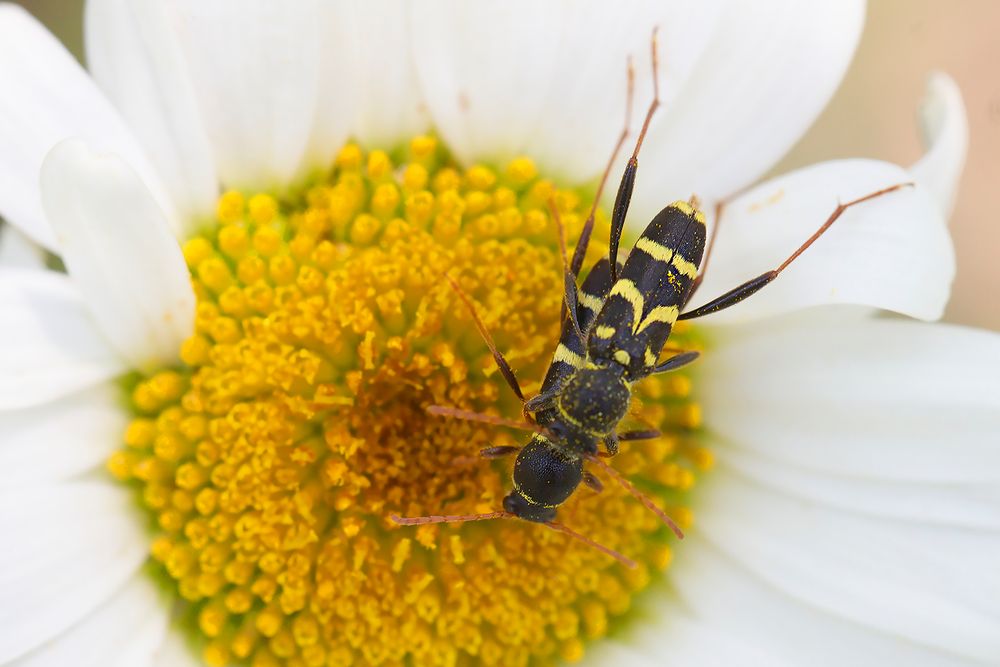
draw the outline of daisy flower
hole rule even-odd
[[[10,4],[0,9],[0,213],[22,233],[58,257],[66,271],[50,269],[6,238],[0,276],[0,665],[521,665],[583,660],[585,664],[996,664],[1000,659],[1000,373],[1000,339],[993,334],[938,324],[955,269],[946,221],[965,155],[966,127],[960,95],[946,75],[932,77],[924,114],[928,151],[911,169],[862,158],[820,164],[754,185],[821,110],[843,74],[861,31],[861,2],[488,3],[144,2],[94,0],[86,5],[87,73],[32,18]],[[634,571],[554,531],[514,521],[401,529],[387,516],[495,511],[510,484],[508,466],[461,461],[484,446],[516,443],[518,434],[426,414],[430,403],[518,414],[469,316],[441,276],[457,277],[529,391],[537,388],[559,332],[560,254],[546,202],[554,200],[570,233],[578,233],[623,123],[627,54],[636,54],[636,110],[651,99],[647,40],[659,25],[663,103],[646,138],[629,223],[635,231],[666,203],[697,193],[708,209],[728,197],[701,297],[711,297],[780,263],[842,201],[910,179],[918,186],[856,207],[761,294],[711,318],[678,328],[672,344],[704,350],[701,363],[639,385],[633,408],[663,436],[626,445],[613,464],[686,526],[681,543],[620,488],[577,492],[560,512],[567,525],[639,561]],[[607,221],[601,211],[591,261],[606,251]]]

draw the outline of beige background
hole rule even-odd
[[[840,90],[815,125],[774,171],[779,172],[821,160],[842,157],[872,157],[909,165],[922,155],[915,112],[923,97],[926,72],[938,68],[955,77],[965,97],[971,129],[970,152],[951,226],[958,253],[958,275],[946,320],[1000,330],[1000,183],[1000,0],[870,0],[867,26],[856,57]],[[82,53],[80,33],[81,0],[20,0],[55,32],[77,54]]]

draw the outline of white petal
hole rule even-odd
[[[175,361],[182,341],[193,332],[194,296],[184,259],[160,209],[136,174],[119,157],[94,153],[82,142],[72,140],[61,143],[51,151],[42,168],[41,179],[45,210],[57,234],[68,270],[80,288],[103,331],[126,358],[140,369],[154,363]]]
[[[612,640],[598,642],[593,648],[587,651],[585,658],[581,664],[584,667],[613,665],[617,667],[657,667],[658,662],[645,656],[628,642]]]
[[[284,185],[297,174],[309,139],[317,107],[320,72],[321,23],[317,0],[283,3],[266,0],[229,0],[206,3],[199,0],[182,0],[176,4],[175,26],[186,56],[222,181],[228,188],[267,189]]]
[[[57,481],[79,475],[102,465],[121,442],[127,420],[119,388],[109,384],[91,388],[44,405],[24,410],[0,412],[0,486],[7,487]]]
[[[114,103],[156,166],[172,198],[184,227],[174,231],[183,236],[190,232],[192,226],[214,212],[219,187],[212,150],[198,109],[193,86],[187,74],[184,58],[171,27],[166,7],[160,3],[147,0],[92,0],[86,4],[85,28],[88,66],[99,85]]]
[[[939,484],[837,475],[803,468],[714,439],[712,448],[728,467],[745,477],[774,490],[851,512],[882,518],[947,525],[976,529],[1000,530],[1000,502],[988,495],[996,486],[988,483]]]
[[[732,1],[727,4],[711,38],[711,45],[689,77],[689,83],[665,109],[651,130],[642,153],[633,204],[633,225],[640,228],[667,203],[696,193],[706,201],[728,196],[756,180],[798,140],[827,103],[843,77],[861,33],[865,8],[863,0],[828,0],[805,3],[788,0],[767,0],[751,2]]]
[[[430,119],[421,97],[414,60],[411,56],[411,32],[407,30],[407,3],[403,0],[391,0],[380,3],[352,3],[350,7],[351,31],[354,50],[354,70],[358,78],[350,97],[355,98],[354,135],[368,146],[390,149],[401,144],[413,136],[427,131],[430,126]],[[371,38],[375,34],[381,37],[377,40]]]
[[[793,599],[897,640],[971,660],[986,660],[1000,656],[1000,579],[995,563],[1000,562],[1000,530],[969,530],[951,525],[936,525],[858,515],[806,499],[777,492],[738,475],[723,464],[713,472],[698,500],[698,526],[704,537],[739,561],[754,575]]]
[[[178,630],[172,628],[167,634],[154,659],[153,666],[158,667],[203,667],[203,663],[192,649]]]
[[[45,269],[45,254],[42,248],[27,238],[22,232],[10,225],[0,225],[0,268]]]
[[[668,571],[668,577],[679,595],[681,605],[689,610],[697,623],[734,642],[757,647],[760,652],[776,658],[749,664],[838,666],[847,665],[892,665],[956,667],[974,664],[956,655],[939,651],[928,645],[943,635],[939,628],[928,628],[927,641],[913,641],[907,637],[881,632],[866,619],[841,616],[834,610],[820,606],[796,577],[798,570],[830,564],[828,560],[811,561],[801,552],[805,542],[791,537],[772,538],[773,528],[766,516],[748,516],[736,506],[730,514],[737,518],[749,521],[757,542],[766,547],[781,545],[791,551],[786,557],[779,557],[772,568],[761,568],[756,554],[745,554],[743,540],[738,545],[720,544],[702,528],[693,530],[679,549],[676,561]],[[846,568],[835,568],[816,577],[830,587],[853,587],[866,573],[863,565],[857,572],[845,573]],[[677,626],[665,625],[651,628],[662,636],[661,652],[667,652],[676,641]],[[777,565],[788,566],[788,560],[798,557],[804,559],[791,565],[794,570],[785,577]],[[930,544],[916,545],[916,551],[933,552]],[[664,599],[664,606],[679,604],[676,600]],[[857,554],[874,551],[861,546]],[[834,553],[842,554],[849,545],[844,545]],[[827,519],[826,515],[817,515],[817,522]],[[856,566],[856,558],[848,557],[848,562]]]
[[[790,664],[780,659],[772,649],[752,640],[742,639],[707,621],[695,618],[685,611],[675,595],[659,586],[642,598],[636,611],[637,618],[623,639],[634,650],[647,657],[653,665],[662,664],[662,656],[669,655],[671,664],[705,667],[728,667],[732,665],[771,667]],[[684,543],[678,550],[687,549]],[[613,664],[598,662],[594,664]]]
[[[307,177],[317,170],[327,169],[350,133],[360,96],[368,87],[379,85],[386,72],[372,80],[363,80],[360,69],[363,65],[356,58],[356,43],[369,41],[370,33],[359,34],[353,15],[364,11],[350,0],[331,0],[318,5],[315,21],[320,25],[323,37],[320,41],[318,75],[319,83],[311,131],[306,143],[305,153],[299,168],[301,177]],[[380,31],[379,46],[400,49],[400,45],[387,40],[385,45]],[[385,12],[381,5],[371,6],[376,14],[391,16],[391,12]]]
[[[953,248],[944,220],[926,190],[916,187],[897,191],[853,207],[767,287],[740,304],[714,315],[706,323],[741,321],[823,304],[860,304],[894,311],[927,320],[939,318],[947,301],[955,269]],[[766,271],[774,269],[816,231],[840,203],[910,180],[910,174],[895,165],[869,160],[844,160],[817,164],[765,182],[734,200],[724,211],[716,244],[702,286],[690,306],[697,306]]]
[[[599,175],[623,126],[626,94],[626,57],[633,53],[637,69],[636,124],[651,95],[649,43],[653,25],[660,25],[661,84],[667,104],[672,104],[706,45],[718,13],[718,2],[638,3],[619,4],[598,2],[537,2],[472,3],[447,0],[410,5],[414,53],[423,96],[438,129],[462,162],[501,161],[522,153],[533,156],[546,173],[579,182]]]
[[[920,482],[940,485],[976,483],[995,486],[1000,480],[1000,397],[1000,335],[953,326],[924,324],[901,320],[876,319],[840,326],[834,317],[817,317],[811,312],[750,325],[718,328],[699,371],[699,391],[710,430],[729,444],[788,465],[819,472],[869,479]]]
[[[0,411],[40,405],[115,377],[126,370],[124,362],[99,332],[77,290],[66,276],[46,271],[15,269],[0,270]]]
[[[915,180],[928,190],[938,204],[945,218],[949,218],[953,209],[959,181],[964,165],[968,147],[969,131],[965,108],[960,91],[954,81],[944,73],[936,72],[929,77],[926,96],[921,112],[921,117],[927,154],[910,168]]]
[[[118,114],[75,60],[52,35],[25,11],[14,4],[0,4],[0,88],[4,95],[4,103],[0,107],[0,213],[34,240],[52,250],[59,250],[53,233],[43,213],[38,183],[38,172],[44,157],[55,144],[70,136],[82,137],[101,149],[119,153],[137,169],[171,219],[173,212],[154,171]]]
[[[51,667],[71,664],[75,667],[141,667],[154,664],[154,655],[163,642],[167,630],[168,606],[149,575],[140,571],[130,579],[122,589],[73,628],[14,663],[15,667]]]
[[[0,552],[0,623],[0,664],[23,655],[61,634],[96,610],[128,581],[146,558],[148,548],[141,521],[134,515],[133,498],[127,489],[110,483],[79,482],[0,490],[0,532],[4,537],[4,547]]]

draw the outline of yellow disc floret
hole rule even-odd
[[[134,417],[107,468],[119,479],[131,483],[155,524],[150,557],[183,601],[182,607],[209,665],[525,665],[580,659],[586,641],[605,635],[613,618],[628,611],[634,594],[671,561],[668,532],[651,513],[608,480],[600,497],[582,487],[559,512],[564,523],[642,563],[635,571],[550,529],[519,521],[400,528],[387,516],[497,511],[510,484],[510,462],[483,462],[474,457],[481,447],[514,443],[524,435],[427,414],[426,407],[436,403],[516,417],[521,407],[502,383],[486,346],[443,275],[459,280],[528,391],[536,390],[558,339],[562,282],[556,230],[547,208],[552,197],[573,239],[581,228],[590,196],[553,187],[526,157],[500,168],[455,166],[432,137],[417,137],[400,165],[380,150],[366,154],[353,144],[340,151],[329,177],[288,198],[230,191],[219,199],[216,225],[183,246],[198,300],[195,330],[179,351],[183,365],[134,380],[130,388]],[[691,522],[682,500],[699,467],[711,465],[710,453],[696,445],[699,417],[687,375],[643,381],[632,405],[638,418],[665,431],[661,439],[627,444],[613,464],[676,516]],[[695,344],[682,325],[670,344]],[[607,251],[595,240],[587,265]],[[602,217],[594,239],[608,236]]]

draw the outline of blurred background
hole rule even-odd
[[[969,153],[951,225],[958,256],[958,274],[945,320],[1000,330],[1000,142],[1000,38],[1000,2],[993,0],[869,0],[867,24],[858,52],[842,86],[816,124],[773,171],[777,173],[822,160],[845,157],[873,157],[909,166],[922,155],[916,112],[924,94],[925,77],[930,70],[941,69],[955,78],[965,98],[971,132]],[[82,58],[82,0],[19,0],[57,35],[77,57]]]

